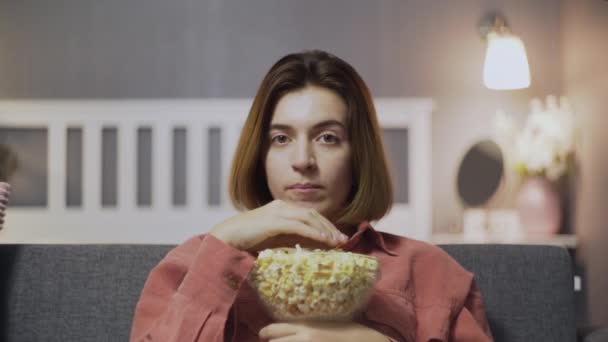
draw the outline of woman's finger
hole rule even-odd
[[[335,245],[339,243],[338,234],[336,230],[329,227],[320,219],[320,214],[313,209],[305,208],[297,208],[298,211],[296,215],[295,219],[309,226],[314,227],[323,233],[325,238],[326,242],[332,245]]]
[[[291,336],[287,336],[276,339],[269,340],[268,342],[300,342],[303,340],[297,335],[289,335]]]
[[[332,223],[327,220],[323,220],[322,215],[318,211],[314,209],[304,208],[300,208],[301,219],[306,221],[308,224],[313,225],[322,229],[328,236],[334,244],[340,243],[340,237],[341,233]]]
[[[343,243],[347,241],[348,237],[335,227],[335,225],[324,216],[319,213],[319,212],[315,211],[315,213],[319,220],[327,226],[336,236],[337,240],[339,243]]]
[[[304,223],[297,220],[289,219],[282,219],[278,222],[280,227],[276,233],[276,235],[283,234],[294,234],[327,244],[331,241],[327,236],[327,235],[316,229],[311,228],[310,226]]]
[[[331,235],[328,234],[327,229],[322,226],[323,225],[316,224],[312,218],[307,218],[309,209],[292,206],[288,206],[279,212],[280,217],[293,221],[296,221],[304,224],[308,226],[309,228],[314,230],[321,234],[323,239],[330,239]]]
[[[263,339],[275,339],[283,337],[290,336],[296,334],[301,327],[288,323],[273,323],[261,329],[259,333],[259,337]]]

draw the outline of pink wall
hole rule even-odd
[[[568,0],[563,2],[562,27],[563,71],[565,92],[571,100],[582,125],[583,138],[580,150],[581,172],[578,190],[574,223],[582,245],[581,257],[586,265],[587,277],[588,303],[591,325],[608,325],[608,231],[608,154],[606,150],[608,140],[608,2],[599,0]]]

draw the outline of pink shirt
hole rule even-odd
[[[258,332],[273,321],[266,313],[246,279],[254,264],[255,256],[247,252],[237,250],[211,235],[202,235],[193,238],[172,250],[149,274],[135,311],[130,341],[202,341],[206,342],[225,341],[259,341]],[[380,277],[375,286],[366,309],[355,321],[385,334],[391,341],[492,341],[480,292],[475,285],[473,274],[467,271],[440,248],[423,242],[377,231],[367,222],[361,222],[357,231],[341,249],[377,257],[380,265]]]

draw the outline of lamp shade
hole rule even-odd
[[[501,34],[494,32],[490,32],[487,37],[488,41],[484,65],[483,77],[485,86],[491,89],[503,90],[527,88],[530,84],[530,75],[529,66],[525,49],[523,42],[517,36],[510,34]]]

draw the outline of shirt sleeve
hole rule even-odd
[[[429,342],[433,341],[448,342],[454,342],[465,341],[470,342],[493,341],[485,311],[481,293],[476,285],[473,273],[466,270],[444,251],[434,247],[419,257],[415,265],[416,269],[415,274],[417,328],[416,337],[416,342]]]
[[[425,342],[493,342],[491,331],[486,316],[480,291],[473,282],[470,290],[462,306],[456,306],[460,309],[446,307],[430,307],[420,312],[419,315],[420,322],[419,333],[416,341]]]
[[[224,341],[224,328],[231,308],[240,287],[253,267],[254,257],[248,253],[234,248],[209,234],[192,238],[169,252],[149,274],[135,309],[131,332],[130,341],[178,341],[183,342],[200,341]]]
[[[464,306],[457,315],[452,328],[452,336],[451,341],[457,342],[461,341],[480,342],[489,342],[493,340],[490,328],[487,320],[480,290],[477,287],[473,280],[471,284],[471,289],[466,299]]]

